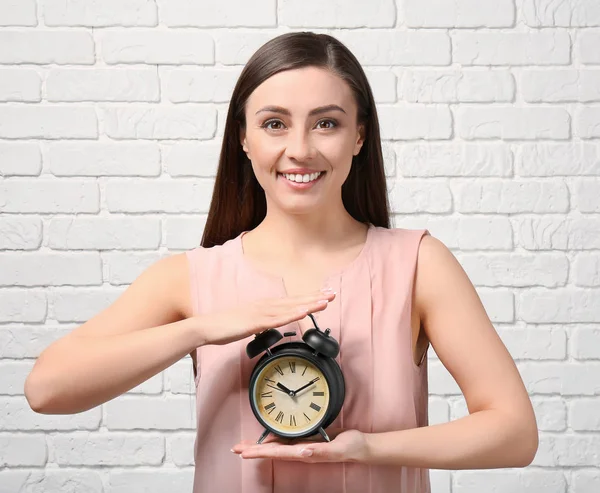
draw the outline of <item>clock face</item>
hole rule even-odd
[[[262,369],[255,380],[252,397],[256,408],[263,421],[273,429],[287,435],[301,434],[311,429],[324,418],[329,406],[330,396],[329,387],[323,373],[307,359],[296,356],[283,356],[273,360]],[[278,384],[298,394],[292,396]]]

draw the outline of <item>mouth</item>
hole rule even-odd
[[[277,176],[284,179],[292,184],[298,185],[311,184],[316,182],[320,180],[326,172],[324,171],[319,171],[319,172],[303,174],[297,174],[277,173]]]

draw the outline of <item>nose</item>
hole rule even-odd
[[[286,157],[299,161],[306,161],[312,159],[316,153],[311,140],[310,136],[304,129],[300,128],[298,130],[292,131],[288,134],[289,136],[286,142],[286,152],[285,150]]]

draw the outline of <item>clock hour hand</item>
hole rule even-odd
[[[296,394],[294,393],[296,392],[292,391],[285,386],[279,382],[277,383],[277,387],[287,393],[291,396],[293,396]]]
[[[298,394],[298,393],[311,385],[320,379],[321,378],[317,377],[315,378],[303,386],[299,388],[294,391],[294,394]]]
[[[288,390],[284,390],[275,386],[268,384],[267,385],[267,386],[279,391],[282,392],[289,394],[289,392]]]

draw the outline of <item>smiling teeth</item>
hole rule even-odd
[[[317,172],[310,174],[282,174],[285,178],[291,181],[299,183],[307,183],[316,180],[323,172]]]

